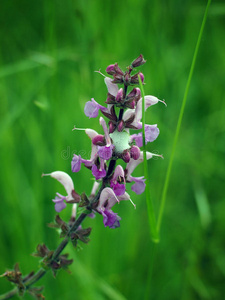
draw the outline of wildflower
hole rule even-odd
[[[118,165],[115,170],[112,178],[110,182],[110,186],[113,190],[115,194],[115,195],[120,196],[124,194],[125,192],[125,180],[124,171],[121,165]]]
[[[42,174],[42,176],[50,176],[53,178],[54,178],[60,182],[64,187],[67,193],[66,197],[58,193],[56,193],[56,195],[55,199],[51,200],[55,203],[55,209],[58,213],[66,207],[66,203],[76,203],[80,201],[80,197],[75,191],[73,182],[71,178],[67,173],[60,171],[56,171],[48,174]]]
[[[123,196],[118,196],[118,198],[112,189],[107,187],[103,189],[100,195],[98,206],[97,205],[96,211],[103,215],[103,221],[104,225],[109,227],[110,228],[116,228],[120,226],[120,225],[119,221],[122,219],[118,216],[118,214],[113,212],[111,209],[115,204],[120,202],[122,200],[130,200],[130,196],[126,193],[125,192]]]
[[[84,111],[85,115],[90,118],[97,118],[100,110],[103,116],[98,119],[103,131],[101,134],[90,128],[83,129],[91,140],[91,155],[89,159],[85,159],[80,155],[74,154],[71,162],[71,168],[73,172],[79,172],[82,164],[91,171],[95,181],[90,197],[86,199],[93,211],[100,213],[103,217],[103,225],[113,228],[119,227],[121,218],[116,213],[111,210],[113,206],[123,200],[128,200],[132,202],[129,195],[126,191],[126,185],[132,183],[131,190],[137,194],[143,193],[145,189],[145,180],[144,176],[137,177],[133,176],[134,169],[144,160],[143,153],[140,148],[143,146],[143,139],[142,132],[137,131],[143,128],[142,119],[142,107],[143,99],[139,88],[133,85],[139,84],[139,76],[144,83],[144,75],[140,72],[132,73],[134,69],[142,65],[146,62],[141,54],[128,66],[125,72],[119,67],[117,63],[111,64],[106,68],[106,72],[113,77],[111,78],[102,74],[107,88],[106,106],[103,106],[97,102],[93,98],[85,104]],[[78,202],[79,195],[74,190],[73,181],[66,173],[57,171],[46,175],[50,175],[58,180],[64,185],[67,192],[66,197],[57,193],[55,199],[53,199],[57,212],[63,210],[68,202]],[[145,136],[145,143],[153,142],[158,136],[160,131],[157,125],[144,124]],[[152,95],[148,95],[144,97],[145,107],[145,111],[151,106],[163,101]],[[154,154],[150,152],[146,152],[147,159],[160,155]],[[116,162],[121,159],[125,162],[125,169],[121,163]],[[135,133],[130,134],[130,130],[135,130]],[[118,84],[124,85],[119,87]]]
[[[90,102],[89,100],[86,104],[84,109],[85,115],[89,117],[90,118],[96,118],[98,116],[99,110],[103,111],[107,111],[107,108],[103,107],[105,106],[102,106],[95,101],[93,97]]]
[[[152,142],[157,138],[159,134],[159,130],[157,126],[157,124],[151,125],[149,125],[145,124],[145,143]],[[143,145],[143,141],[142,132],[139,132],[141,133],[131,135],[131,141],[135,140],[136,144],[138,147],[142,147]]]
[[[131,190],[135,192],[136,194],[140,194],[144,192],[145,188],[145,181],[144,176],[140,177],[134,177],[131,175],[136,167],[142,162],[143,162],[144,158],[143,151],[141,151],[140,154],[139,159],[136,160],[132,159],[128,162],[125,170],[126,177],[126,181],[129,182],[136,182],[131,186]],[[156,156],[163,157],[160,155],[148,152],[146,152],[146,156],[147,160],[153,158],[151,157]]]

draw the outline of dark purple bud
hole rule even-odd
[[[114,74],[113,77],[114,78],[112,82],[112,83],[116,84],[120,83],[119,84],[123,83],[123,76],[121,75]]]
[[[133,145],[130,150],[131,159],[132,158],[135,160],[139,159],[140,155],[140,148],[137,146]]]
[[[136,97],[137,93],[137,89],[139,88],[133,88],[131,92],[127,95],[126,99],[128,100],[128,99]]]
[[[120,88],[117,94],[116,99],[117,102],[121,102],[123,98],[123,88]]]
[[[79,203],[81,198],[80,199],[80,195],[74,190],[72,190],[72,193],[71,193],[74,200],[75,201],[70,203]]]
[[[123,120],[121,120],[118,125],[117,128],[117,129],[120,133],[124,128],[124,124]]]
[[[104,135],[99,135],[95,136],[92,140],[92,143],[95,145],[101,146],[105,146],[106,144]]]
[[[121,158],[125,161],[123,162],[128,163],[130,160],[130,154],[128,149],[126,150],[124,150],[122,154],[122,157]]]
[[[117,63],[114,64],[114,69],[116,74],[119,75],[123,76],[125,74],[123,72],[119,67]]]
[[[109,93],[107,95],[107,101],[106,99],[105,103],[110,104],[115,104],[116,102],[115,97]]]
[[[128,108],[134,109],[136,105],[136,101],[134,100],[128,100],[130,101],[126,101],[125,106]]]
[[[141,97],[141,93],[139,88],[135,88],[127,95],[125,105],[126,103],[126,107],[131,108],[133,109],[138,101]]]
[[[144,83],[144,77],[143,73],[139,73],[139,75],[141,79],[142,83]]]
[[[142,65],[147,61],[145,60],[144,59],[142,53],[140,56],[133,61],[131,65],[132,65],[133,68],[138,67]]]
[[[126,73],[124,77],[124,83],[125,85],[129,85],[131,81],[132,76],[131,78],[129,73]]]
[[[116,125],[111,121],[109,121],[109,132],[110,134],[114,132],[116,128]]]
[[[112,75],[116,73],[115,68],[115,64],[113,64],[109,65],[106,69],[106,72],[110,75]]]
[[[139,88],[136,88],[136,93],[135,100],[138,101],[141,97],[141,92]]]
[[[134,75],[131,77],[131,83],[134,84],[138,84],[139,83],[138,74],[138,73]]]

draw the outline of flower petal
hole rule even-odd
[[[108,187],[107,187],[103,189],[100,195],[99,201],[98,205],[96,209],[99,211],[100,211],[105,208],[109,210],[110,209],[118,202],[119,202],[119,200],[112,189]]]
[[[93,163],[92,169],[92,173],[96,180],[101,179],[99,178],[104,178],[106,175],[106,171],[103,167],[103,169],[100,168],[99,170],[98,167],[94,164]]]
[[[141,150],[139,159],[135,160],[134,159],[130,159],[129,164],[128,162],[126,168],[127,174],[127,180],[129,180],[129,178],[132,173],[137,166],[142,162],[143,162],[144,158],[143,157],[143,150],[142,152]],[[151,153],[147,151],[146,154],[146,156],[147,160],[151,158],[153,157],[151,156],[157,155],[152,153]]]
[[[56,212],[60,212],[61,211],[66,207],[66,203],[63,202],[66,201],[66,197],[63,196],[57,193],[57,197],[56,195],[55,199],[51,200],[55,203],[55,208]]]
[[[99,109],[103,111],[106,111],[107,109],[106,107],[102,106],[95,101],[93,97],[90,102],[89,100],[85,105],[84,111],[85,115],[89,117],[90,118],[96,118],[98,116],[99,110]]]
[[[98,153],[99,157],[105,160],[109,160],[112,156],[114,145],[110,144],[112,145],[106,146],[98,146]]]
[[[79,156],[74,154],[71,164],[72,173],[73,172],[79,172],[81,168],[81,165],[82,159],[80,155]]]
[[[112,83],[113,79],[109,78],[110,77],[105,77],[104,80],[107,87],[109,93],[115,97],[116,97],[117,94],[119,89],[117,85],[117,84]]]
[[[118,222],[122,219],[117,215],[119,214],[115,213],[111,210],[104,209],[106,210],[102,211],[101,212],[102,216],[103,214],[103,222],[106,228],[108,226],[109,228],[114,229],[118,227],[120,227],[120,223]]]
[[[60,182],[64,187],[69,197],[67,200],[72,200],[72,191],[74,190],[74,186],[73,182],[71,178],[67,173],[60,171],[56,171],[49,174],[43,174],[43,176],[52,176],[50,177],[54,178]]]
[[[144,192],[145,188],[146,185],[144,181],[146,180],[142,178],[144,177],[130,177],[131,180],[136,182],[131,186],[131,190],[135,192],[137,194],[142,194]]]

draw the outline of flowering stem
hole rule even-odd
[[[110,161],[107,173],[104,179],[108,179],[108,178],[113,172],[116,164],[116,160],[115,159],[111,159],[111,161]]]
[[[150,232],[152,240],[155,244],[159,242],[159,238],[156,225],[156,221],[154,209],[152,200],[150,196],[150,188],[148,174],[148,169],[146,153],[145,136],[145,105],[144,92],[143,85],[139,74],[139,83],[141,91],[142,97],[142,129],[143,145],[144,165],[144,175],[146,179],[146,190],[145,188],[147,207],[148,215],[150,227]]]
[[[58,258],[64,249],[67,245],[70,239],[71,234],[77,230],[77,229],[90,212],[90,210],[86,210],[85,212],[80,215],[71,228],[67,234],[67,235],[59,245],[54,252],[50,263],[58,259]],[[34,283],[35,283],[41,279],[47,272],[50,269],[46,269],[40,268],[38,271],[27,280],[24,280],[24,285],[27,291]],[[17,294],[18,290],[18,288],[14,288],[14,289],[2,295],[0,295],[0,300],[3,300],[8,299],[12,297]],[[93,200],[93,201],[97,201],[95,199],[99,194],[99,192]]]
[[[45,275],[47,271],[45,269],[41,268],[28,280],[30,281],[27,281],[25,287],[26,285],[26,289],[29,289],[30,285],[31,286],[39,280]]]
[[[174,159],[176,147],[180,130],[183,116],[187,98],[193,73],[199,48],[202,37],[203,32],[207,17],[208,11],[211,1],[212,0],[208,0],[207,6],[206,7],[205,12],[201,26],[196,45],[193,57],[189,74],[184,94],[180,111],[173,143],[172,150],[167,170],[164,184],[163,188],[159,213],[157,224],[157,228],[158,234],[160,231],[163,213],[164,211],[167,192],[171,173],[173,161]]]
[[[14,289],[4,294],[0,295],[0,300],[5,300],[10,298],[17,294],[18,290],[19,289],[15,288]]]
[[[123,116],[124,110],[125,109],[120,109],[119,116],[119,121],[121,121]]]

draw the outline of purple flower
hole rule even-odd
[[[61,171],[57,171],[47,174],[42,174],[42,176],[50,176],[53,178],[54,178],[60,182],[64,187],[67,193],[67,196],[64,196],[58,193],[56,193],[56,195],[55,199],[51,200],[55,203],[55,209],[58,213],[66,207],[66,203],[64,202],[69,202],[73,203],[75,199],[75,197],[79,197],[78,193],[77,195],[74,189],[74,185],[72,180],[70,176],[66,173]]]
[[[56,198],[51,200],[55,203],[55,208],[56,212],[60,212],[62,210],[66,207],[66,203],[63,202],[67,200],[66,197],[61,195],[62,194],[56,193],[57,196],[55,197]]]
[[[122,184],[118,182],[115,183],[111,182],[110,187],[114,188],[113,189],[113,190],[117,196],[120,196],[124,194],[125,192],[125,184]]]
[[[103,178],[106,176],[106,170],[103,168],[105,167],[101,168],[101,165],[99,169],[98,168],[95,164],[93,164],[92,169],[92,173],[96,180]]]
[[[103,111],[107,111],[107,108],[103,106],[102,106],[95,101],[93,97],[90,102],[89,100],[85,105],[84,112],[87,117],[92,118],[96,118],[98,116],[99,110],[99,109]]]
[[[118,227],[120,227],[120,222],[118,222],[122,219],[117,215],[119,214],[115,213],[111,210],[109,210],[105,209],[105,210],[101,212],[101,213],[103,217],[103,222],[105,227],[107,227],[107,226],[112,229],[114,229]]]
[[[119,221],[122,219],[110,209],[118,202],[122,200],[129,200],[131,201],[130,197],[125,191],[124,195],[117,197],[113,190],[112,189],[108,187],[103,189],[100,195],[99,201],[98,205],[96,209],[99,213],[103,215],[103,222],[105,226],[109,226],[111,228],[115,228],[120,226]]]
[[[109,93],[115,97],[116,97],[119,90],[118,86],[112,82],[114,80],[108,77],[105,77],[104,80],[107,87]]]
[[[145,143],[152,142],[157,138],[159,134],[159,130],[157,126],[157,124],[153,125],[149,125],[145,124]],[[131,141],[134,140],[135,140],[136,144],[138,147],[142,147],[143,146],[143,142],[142,133],[141,131],[140,133],[131,135]]]
[[[142,118],[142,97],[137,103],[137,105],[135,109],[129,109],[124,113],[123,120],[126,122],[133,115],[135,116],[134,121],[130,124],[138,129],[140,129],[142,128],[142,124],[140,121]],[[158,103],[159,101],[164,103],[164,102],[153,96],[148,95],[144,97],[145,101],[145,110],[150,106]]]
[[[105,121],[101,116],[100,119],[100,124],[102,125],[105,135],[106,145],[104,146],[98,146],[98,153],[99,157],[105,160],[109,160],[112,156],[113,151],[114,147],[114,146],[111,141],[111,139],[109,135],[108,129]]]
[[[113,190],[116,196],[120,196],[124,194],[125,192],[125,182],[124,171],[122,167],[123,166],[118,165],[116,168],[112,178],[110,182],[110,187],[114,189]]]
[[[112,145],[106,146],[98,146],[98,153],[99,157],[105,160],[109,160],[112,156],[114,145],[110,144]]]
[[[71,164],[72,173],[73,172],[79,172],[81,168],[81,165],[82,159],[80,155],[79,156],[74,154]]]
[[[130,176],[130,180],[136,182],[131,186],[131,190],[137,194],[142,194],[144,192],[145,188],[146,185],[144,181],[145,181],[144,176],[140,177],[134,177]]]
[[[136,167],[144,160],[143,151],[142,152],[141,150],[139,159],[135,160],[131,158],[129,162],[128,162],[125,170],[126,176],[126,181],[129,182],[133,182],[134,180],[135,184],[130,188],[137,194],[140,194],[144,192],[145,188],[145,184],[144,181],[145,181],[144,177],[135,177],[131,176],[131,175]],[[146,156],[147,160],[152,158],[153,156],[157,156],[162,157],[162,155],[154,154],[155,153],[146,152]]]
[[[131,175],[134,170],[139,164],[143,162],[144,158],[143,155],[143,151],[141,151],[140,154],[139,159],[135,160],[131,158],[129,162],[128,162],[125,170],[127,181],[131,181],[129,179]],[[147,151],[146,154],[146,156],[147,160],[152,158],[154,154]]]

